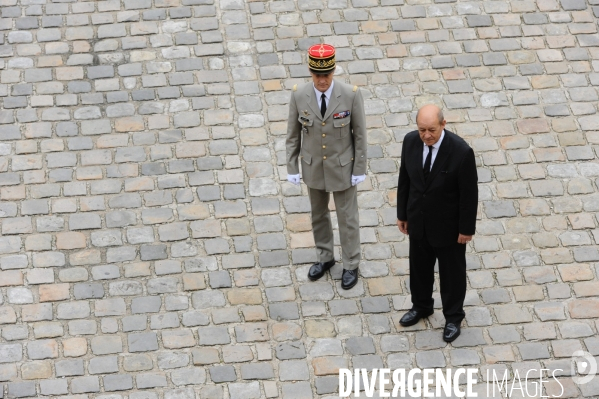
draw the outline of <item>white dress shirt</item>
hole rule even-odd
[[[433,165],[438,152],[442,142],[445,134],[443,129],[441,136],[438,141],[434,144],[432,146],[432,151],[431,162],[430,166],[432,171],[432,169]],[[423,145],[423,169],[426,162],[426,159],[428,155],[428,151],[429,151],[428,147],[424,142]]]
[[[331,97],[333,88],[334,86],[334,82],[333,80],[329,88],[323,93],[325,94],[326,106],[328,110],[328,107],[329,101]],[[322,100],[321,96],[322,96],[323,92],[319,91],[314,85],[314,89],[319,109],[320,109]]]

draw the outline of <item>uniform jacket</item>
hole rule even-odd
[[[301,159],[302,178],[308,187],[332,192],[345,190],[351,187],[351,175],[366,175],[367,144],[365,115],[363,99],[357,86],[352,86],[335,81],[324,119],[321,115],[312,82],[293,88],[290,103],[286,144],[288,174],[299,174],[299,160]]]
[[[473,149],[463,139],[445,129],[445,135],[438,152],[427,181],[425,182],[423,171],[423,143],[417,131],[410,132],[405,137],[403,143],[397,195],[397,219],[403,221],[408,221],[408,233],[411,238],[422,239],[425,233],[430,245],[441,247],[456,243],[459,234],[474,235],[478,203],[477,172]]]

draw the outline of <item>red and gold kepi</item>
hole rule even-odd
[[[308,49],[309,63],[309,69],[314,73],[322,73],[327,74],[335,70],[335,49],[332,45],[324,44],[317,44],[312,46]]]

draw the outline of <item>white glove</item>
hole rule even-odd
[[[366,176],[365,175],[361,175],[357,176],[352,175],[351,180],[352,187],[353,186],[355,186],[360,183],[364,181]]]
[[[300,183],[300,174],[292,175],[287,174],[287,180],[295,185],[299,185]]]

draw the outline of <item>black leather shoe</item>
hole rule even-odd
[[[323,262],[318,262],[313,265],[310,269],[308,275],[308,277],[311,281],[315,281],[319,279],[324,275],[327,270],[331,268],[335,264],[335,260],[330,260],[332,261],[321,263]]]
[[[348,270],[344,269],[342,275],[341,281],[341,285],[342,289],[347,290],[351,289],[353,287],[357,284],[358,280],[358,269],[352,270]]]
[[[460,334],[460,328],[459,324],[448,322],[445,326],[443,334],[443,340],[446,342],[451,342],[455,340]]]
[[[421,319],[429,316],[433,314],[434,311],[426,312],[419,311],[412,309],[411,308],[400,320],[400,324],[405,327],[408,327],[417,324],[417,322]]]

